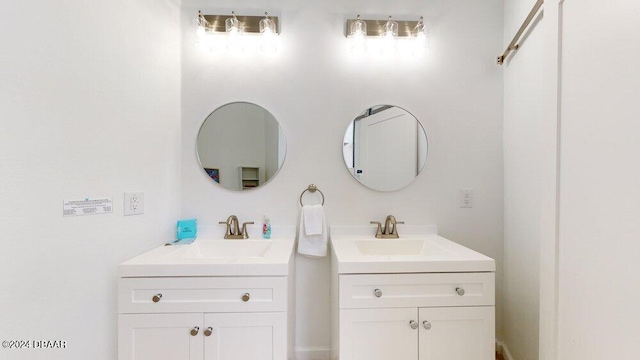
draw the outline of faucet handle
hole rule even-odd
[[[230,223],[226,221],[220,221],[219,224],[224,225],[226,225],[226,232],[225,236],[229,235],[231,234],[231,230]]]
[[[248,239],[249,237],[247,233],[246,225],[250,224],[254,224],[254,222],[252,221],[250,222],[245,222],[242,224],[242,228],[241,233],[242,234],[244,239]]]
[[[397,229],[397,225],[400,224],[405,224],[405,222],[403,221],[396,221],[396,222],[391,225],[393,225],[393,229],[392,230],[391,235],[396,235],[396,238],[398,234]]]
[[[376,238],[380,238],[382,235],[382,226],[381,222],[374,221],[370,221],[370,224],[376,224],[377,226],[377,231],[375,236]]]

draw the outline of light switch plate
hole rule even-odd
[[[144,214],[144,192],[124,192],[124,216]]]

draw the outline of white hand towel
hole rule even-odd
[[[319,204],[315,205],[306,205],[302,207],[303,218],[305,231],[305,235],[322,235],[323,232],[324,214],[323,206]]]
[[[307,232],[305,228],[304,210],[305,206],[301,212],[300,223],[298,237],[298,253],[306,256],[315,257],[323,257],[327,256],[328,240],[327,232],[325,228],[326,226],[324,216],[324,211],[320,205],[321,223],[321,230],[320,234],[312,235],[307,235]]]

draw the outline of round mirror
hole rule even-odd
[[[211,181],[231,190],[244,190],[256,188],[263,185],[276,176],[284,161],[286,153],[286,140],[278,121],[265,109],[255,104],[244,102],[236,102],[222,106],[211,113],[205,120],[199,131],[197,139],[197,152],[201,166]]]
[[[393,191],[403,188],[413,181],[420,173],[424,167],[426,161],[428,148],[427,136],[420,122],[409,112],[401,108],[390,105],[382,105],[368,108],[351,122],[346,130],[343,142],[343,155],[346,166],[355,179],[369,188],[380,191]]]

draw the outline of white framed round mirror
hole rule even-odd
[[[264,185],[275,177],[284,163],[286,152],[286,138],[279,123],[271,113],[259,105],[247,102],[235,102],[221,106],[210,114],[203,123],[199,131],[196,142],[198,159],[205,174],[210,178],[211,182],[228,189],[240,191],[254,189]]]
[[[350,122],[343,139],[343,156],[347,169],[355,179],[368,188],[379,191],[394,191],[404,188],[413,181],[421,173],[425,166],[428,152],[428,142],[426,133],[423,127],[416,117],[404,109],[393,105],[378,105],[366,109]]]

